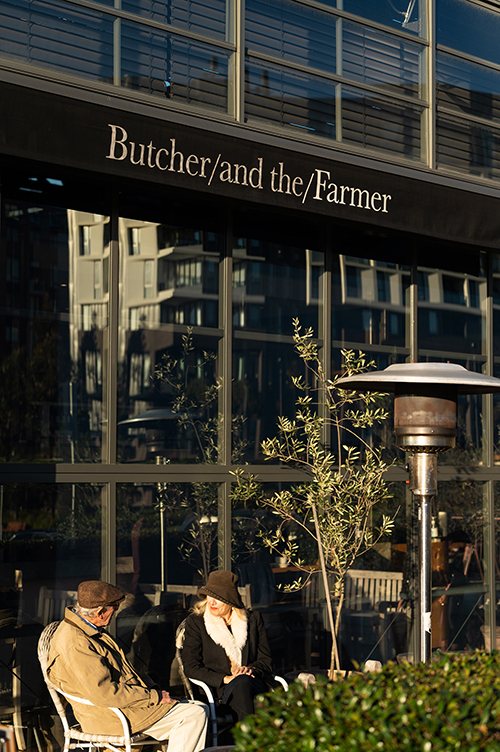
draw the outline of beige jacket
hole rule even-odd
[[[122,735],[122,727],[117,715],[107,708],[114,707],[121,709],[129,721],[132,733],[145,730],[162,718],[175,703],[159,705],[161,691],[147,675],[137,673],[111,636],[105,631],[99,632],[83,620],[68,607],[64,619],[57,629],[51,641],[48,666],[48,676],[53,684],[69,694],[90,700],[96,707],[72,703],[74,713],[83,731],[97,734]]]

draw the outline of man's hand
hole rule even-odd
[[[172,703],[173,701],[168,691],[162,690],[161,695],[160,703],[158,704],[163,704]]]

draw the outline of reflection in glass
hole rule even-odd
[[[4,192],[2,207],[2,242],[3,333],[0,399],[3,418],[0,427],[0,455],[4,461],[88,462],[101,460],[104,366],[102,357],[107,325],[109,239],[109,218],[98,214],[45,205],[41,195],[50,181],[33,177],[26,182],[25,200],[11,199]],[[59,187],[64,187],[63,181],[55,180]]]
[[[342,6],[343,10],[384,25],[423,37],[426,35],[425,11],[425,0],[420,0],[413,1],[401,0],[397,2],[381,2],[377,0],[342,0]]]
[[[121,64],[122,86],[130,89],[176,101],[211,109],[226,111],[227,105],[227,89],[229,53],[224,50],[163,32],[158,29],[149,29],[145,26],[122,21]]]
[[[459,58],[445,53],[438,53],[436,70],[437,84],[438,105],[465,115],[470,115],[487,119],[497,123],[500,115],[500,72]]]
[[[12,706],[22,711],[23,725],[15,730],[17,742],[30,748],[31,730],[25,720],[34,718],[38,708],[46,707],[47,693],[37,661],[37,643],[43,629],[48,623],[63,618],[65,606],[74,605],[78,583],[87,579],[101,579],[101,524],[104,488],[95,484],[9,483],[0,486],[0,615],[0,713],[3,718],[12,723]]]
[[[420,95],[421,73],[423,66],[423,48],[419,45],[392,35],[382,33],[379,29],[375,30],[364,26],[344,21],[342,25],[343,38],[342,63],[342,75],[360,83],[381,87],[392,92],[416,97]]]
[[[481,176],[487,178],[498,178],[500,174],[500,131],[486,124],[467,122],[463,120],[453,120],[447,117],[442,116],[437,119],[437,157],[439,165],[445,166],[468,174]]]
[[[384,262],[374,261],[367,262],[340,254],[333,266],[332,305],[332,329],[333,339],[339,348],[365,346],[370,344],[404,348],[406,344],[406,320],[409,313],[409,301],[406,295],[409,280],[407,268],[400,264],[395,264],[389,270]]]
[[[207,572],[217,567],[218,503],[218,484],[203,481],[191,484],[156,483],[147,485],[137,484],[120,484],[117,489],[117,583],[127,593],[127,597],[117,616],[117,635],[127,647],[129,656],[136,669],[146,672],[162,686],[168,686],[171,690],[181,684],[179,677],[169,678],[175,655],[175,630],[188,613],[188,609],[196,601],[197,588],[206,581]]]
[[[494,63],[500,63],[500,50],[498,44],[498,38],[500,31],[500,15],[493,8],[489,9],[479,4],[469,2],[465,0],[436,0],[436,31],[438,44]]]
[[[440,481],[437,494],[432,503],[432,647],[453,651],[483,649],[485,642],[484,615],[484,599],[485,587],[483,553],[483,484],[469,481],[453,482]]]
[[[372,149],[385,151],[415,160],[421,160],[421,121],[422,109],[398,102],[389,100],[376,94],[367,94],[360,90],[342,87],[342,135],[345,142]]]
[[[218,325],[218,237],[216,233],[188,227],[134,219],[120,219],[121,266],[123,277],[120,301],[119,404],[118,443],[121,461],[130,462],[200,461],[212,463],[217,461],[218,427],[218,398],[217,365],[218,334],[206,331]]]
[[[67,74],[74,75],[96,81],[113,82],[113,17],[101,12],[54,0],[43,1],[9,0],[0,8],[0,53],[5,57],[18,60],[40,67],[55,70],[62,70]]]
[[[292,62],[336,74],[336,17],[313,8],[288,0],[247,0],[245,5],[246,19],[246,43],[249,49],[288,60]]]
[[[335,124],[335,83],[318,77],[269,64],[248,63],[246,67],[246,110],[249,121],[256,120],[265,121],[306,134],[311,133],[332,139],[336,139]]]
[[[225,39],[226,0],[122,0],[121,5],[122,10],[151,20],[158,23],[163,23],[195,33],[202,34],[219,39]]]
[[[312,327],[318,334],[320,288],[323,271],[323,254],[309,249],[252,237],[241,237],[234,240],[233,259],[233,416],[238,419],[233,426],[233,452],[242,453],[247,461],[261,461],[260,442],[274,432],[278,415],[292,415],[296,396],[292,378],[300,372],[300,363],[291,343],[294,318],[298,318],[303,327]]]
[[[424,268],[419,270],[419,309],[418,314],[419,336],[419,346],[421,350],[447,351],[451,360],[466,352],[473,356],[481,357],[483,353],[483,344],[485,340],[485,326],[486,278],[455,272],[447,272],[437,269]]]

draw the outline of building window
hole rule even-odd
[[[84,256],[91,254],[91,226],[84,225],[80,227],[80,255]]]
[[[153,297],[153,261],[144,261],[144,297],[149,299]]]
[[[140,255],[140,228],[136,227],[132,227],[128,229],[129,255],[135,256]]]
[[[150,383],[150,372],[151,358],[149,353],[132,353],[130,359],[129,392],[131,396],[136,396],[142,394],[142,392],[148,388]]]
[[[429,301],[429,274],[419,271],[418,274],[418,301]]]
[[[94,299],[102,299],[102,265],[101,261],[94,261]]]
[[[390,302],[391,297],[390,290],[390,276],[388,273],[377,271],[377,286],[378,300],[381,302]]]
[[[233,288],[241,287],[245,286],[246,272],[246,262],[235,262],[233,268]]]
[[[361,270],[355,267],[350,266],[346,266],[346,291],[347,297],[361,298],[362,293],[361,274]]]
[[[445,275],[442,276],[443,296],[444,303],[459,305],[466,305],[465,290],[465,280],[461,277],[456,277]]]

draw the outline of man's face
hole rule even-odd
[[[92,622],[95,626],[99,628],[108,626],[116,610],[120,607],[116,604],[115,605],[107,606],[102,607],[97,613]]]

